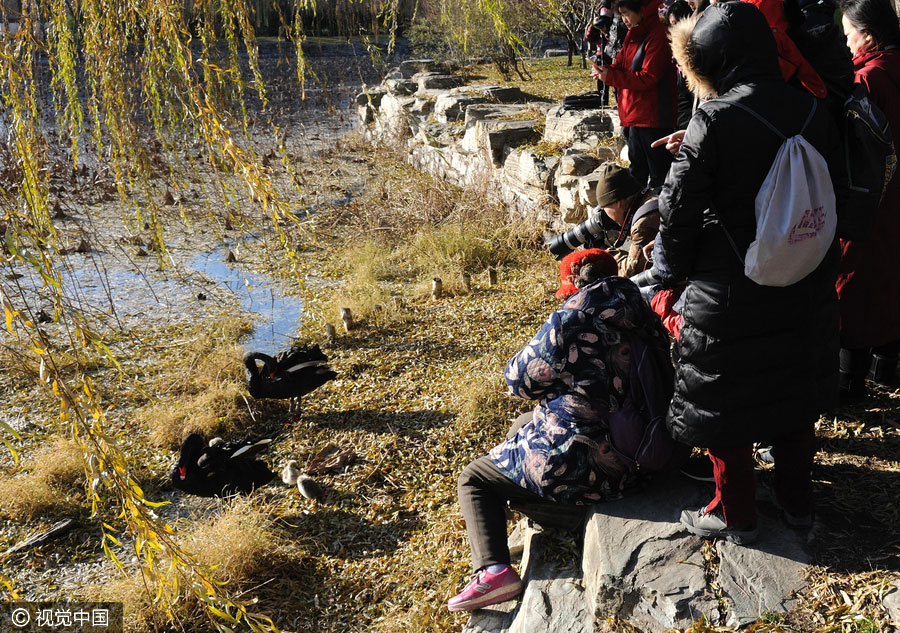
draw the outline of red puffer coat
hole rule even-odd
[[[675,68],[665,26],[658,19],[659,2],[651,0],[642,9],[640,23],[626,34],[623,46],[608,70],[605,83],[617,88],[617,104],[621,127],[674,128],[676,121],[676,77]],[[635,64],[635,57],[643,44],[643,57]]]
[[[865,241],[841,240],[841,257],[840,272],[836,286],[840,302],[842,348],[855,349],[880,345],[900,338],[900,176],[895,175],[888,186],[879,209],[873,238]],[[900,146],[900,50],[862,52],[853,59],[856,81],[864,85],[873,101],[886,114],[894,136],[895,152]]]

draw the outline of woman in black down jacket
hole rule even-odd
[[[674,437],[686,443],[708,448],[716,480],[716,496],[704,509],[683,511],[681,521],[692,533],[746,543],[757,537],[752,445],[756,441],[772,442],[777,457],[774,502],[782,508],[786,522],[795,527],[807,527],[812,523],[811,471],[815,449],[814,425],[819,413],[833,405],[837,388],[838,312],[834,286],[838,261],[836,244],[814,272],[788,288],[758,286],[743,274],[743,257],[756,232],[754,200],[783,140],[746,112],[721,101],[707,101],[693,115],[680,150],[667,177],[661,197],[661,247],[674,275],[688,281],[684,296],[684,322],[678,343],[675,393],[667,420]],[[716,3],[698,17],[685,20],[672,29],[673,51],[693,90],[702,97],[717,96],[747,105],[789,137],[800,131],[813,105],[813,97],[786,85],[780,74],[775,42],[763,14],[745,2]],[[827,159],[833,178],[841,167],[837,131],[824,107],[818,107],[803,136]],[[729,242],[720,220],[735,241],[737,251]]]

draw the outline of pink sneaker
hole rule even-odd
[[[508,600],[520,594],[523,588],[522,582],[516,571],[510,566],[498,573],[490,573],[486,570],[482,570],[474,574],[471,581],[462,592],[450,599],[448,603],[448,609],[452,612],[473,610]]]

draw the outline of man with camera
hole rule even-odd
[[[618,263],[620,276],[630,277],[644,270],[647,263],[644,247],[654,241],[660,225],[660,217],[657,197],[652,190],[643,188],[627,169],[621,167],[612,162],[605,162],[599,169],[600,177],[596,186],[597,205],[592,216],[581,224],[566,232],[553,237],[548,243],[551,252],[559,258],[573,251],[582,244],[587,248],[603,248],[615,257]]]

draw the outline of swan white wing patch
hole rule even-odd
[[[232,454],[229,459],[232,459],[241,455],[251,449],[256,447],[261,446],[267,445],[273,441],[270,439],[263,439],[251,445],[247,445],[239,449]]]
[[[299,371],[309,367],[313,367],[326,364],[328,361],[320,360],[313,360],[300,363],[284,370],[289,373]]]

